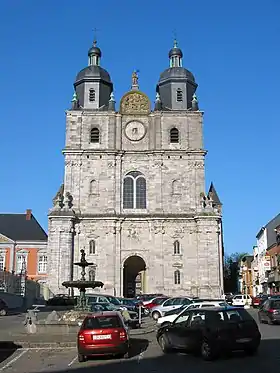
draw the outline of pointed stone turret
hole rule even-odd
[[[215,189],[214,185],[211,181],[211,184],[208,193],[208,197],[212,200],[212,204],[214,208],[217,208],[221,213],[222,205],[222,204]]]

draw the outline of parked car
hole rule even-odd
[[[46,303],[47,306],[51,306],[52,307],[56,306],[61,307],[74,307],[77,303],[77,298],[68,296],[69,295],[57,294],[59,295],[55,295],[52,299],[51,297]]]
[[[255,308],[260,307],[260,305],[266,301],[269,297],[268,295],[264,295],[260,294],[255,297],[252,297],[252,306]]]
[[[150,299],[152,300],[148,302],[150,303],[146,303],[145,306],[149,311],[153,308],[157,306],[162,304],[165,300],[170,299],[167,297],[157,297],[152,299]]]
[[[6,316],[8,312],[8,306],[4,300],[2,299],[0,299],[0,316]]]
[[[118,299],[119,298],[110,295],[104,294],[90,294],[90,293],[86,295],[89,304],[94,303],[111,303],[120,307],[121,303]]]
[[[103,312],[87,316],[84,320],[78,333],[77,341],[78,359],[79,362],[85,362],[88,356],[97,355],[114,355],[119,357],[123,357],[128,353],[129,347],[129,336],[127,329],[121,316],[118,312]]]
[[[164,296],[163,294],[144,294],[137,296],[137,299],[142,302],[143,306],[144,305],[148,303],[153,299],[156,297],[161,297],[161,296],[165,297]]]
[[[224,300],[229,304],[231,304],[233,296],[234,296],[233,293],[230,292],[228,293],[223,294],[225,295]]]
[[[236,295],[234,295],[232,299],[232,306],[243,306],[247,305],[251,306],[252,304],[252,299],[250,295],[238,294]]]
[[[223,353],[228,354],[236,350],[244,350],[246,354],[250,355],[256,353],[259,347],[261,336],[256,322],[246,310],[238,307],[215,307],[211,308],[186,310],[176,318],[172,324],[160,328],[157,333],[157,340],[163,352],[167,353],[173,350],[182,350],[201,355],[204,360],[213,360]]]
[[[154,320],[158,320],[158,318],[163,316],[164,312],[172,310],[180,307],[184,305],[188,305],[192,303],[192,299],[187,297],[177,297],[173,298],[170,298],[164,301],[162,304],[155,307],[150,310],[151,316],[152,316]]]
[[[149,310],[144,306],[143,306],[141,302],[135,300],[130,298],[122,298],[118,297],[119,302],[129,310],[137,312],[139,315],[139,308],[141,305],[141,314],[143,315],[147,315],[149,314]]]
[[[177,309],[169,311],[164,313],[163,317],[159,318],[157,321],[158,326],[164,326],[170,324],[182,313],[186,310],[201,308],[218,307],[225,307],[228,305],[223,301],[207,301],[203,302],[198,302],[184,306],[181,307]]]
[[[266,322],[271,325],[280,322],[280,297],[270,297],[272,298],[266,300],[260,307],[258,312],[258,316],[260,323],[262,323]]]

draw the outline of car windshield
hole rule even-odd
[[[111,303],[115,305],[121,305],[121,303],[117,298],[109,296],[106,296],[106,297],[110,303]]]
[[[271,303],[271,308],[274,309],[280,309],[280,299],[278,300],[273,300]]]
[[[119,317],[115,316],[102,316],[98,317],[86,318],[83,325],[83,329],[91,329],[89,330],[96,329],[102,329],[117,328],[122,327]]]

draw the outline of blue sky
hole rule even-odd
[[[156,84],[160,74],[168,65],[168,51],[172,45],[173,32],[176,28],[179,45],[184,53],[184,66],[193,72],[199,85],[197,92],[201,109],[205,111],[204,120],[205,147],[208,151],[206,166],[206,176],[207,188],[212,180],[224,205],[225,248],[227,252],[250,251],[255,242],[255,236],[260,227],[280,211],[278,203],[280,175],[278,170],[279,152],[279,78],[280,55],[279,41],[280,27],[280,0],[254,0],[148,1],[68,1],[2,0],[0,17],[1,125],[1,193],[0,212],[23,212],[30,207],[37,218],[47,230],[47,213],[52,204],[52,200],[63,179],[63,157],[60,150],[64,147],[65,129],[65,109],[69,108],[73,92],[73,83],[76,73],[87,65],[87,51],[92,43],[94,27],[98,29],[98,44],[103,51],[102,65],[110,72],[117,100],[130,88],[130,77],[134,69],[140,69],[140,88],[154,101]]]

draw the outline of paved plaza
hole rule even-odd
[[[95,358],[90,360],[85,363],[78,363],[76,356],[76,348],[31,348],[19,349],[12,351],[1,351],[0,358],[0,372],[17,373],[61,372],[84,373],[94,372],[99,373],[107,373],[108,369],[120,371],[123,373],[153,372],[172,373],[189,369],[197,373],[207,372],[212,373],[237,372],[241,373],[251,371],[259,372],[263,371],[272,372],[279,365],[280,359],[280,326],[276,325],[271,326],[262,324],[260,328],[262,336],[262,341],[258,356],[252,357],[245,357],[241,352],[228,359],[222,359],[212,362],[204,362],[199,358],[183,354],[176,354],[164,355],[159,348],[155,338],[155,333],[134,337],[131,355],[128,359],[102,358]],[[0,327],[3,322],[3,318],[0,319]],[[253,310],[252,312],[256,317],[256,311]],[[9,318],[5,318],[6,322]]]

